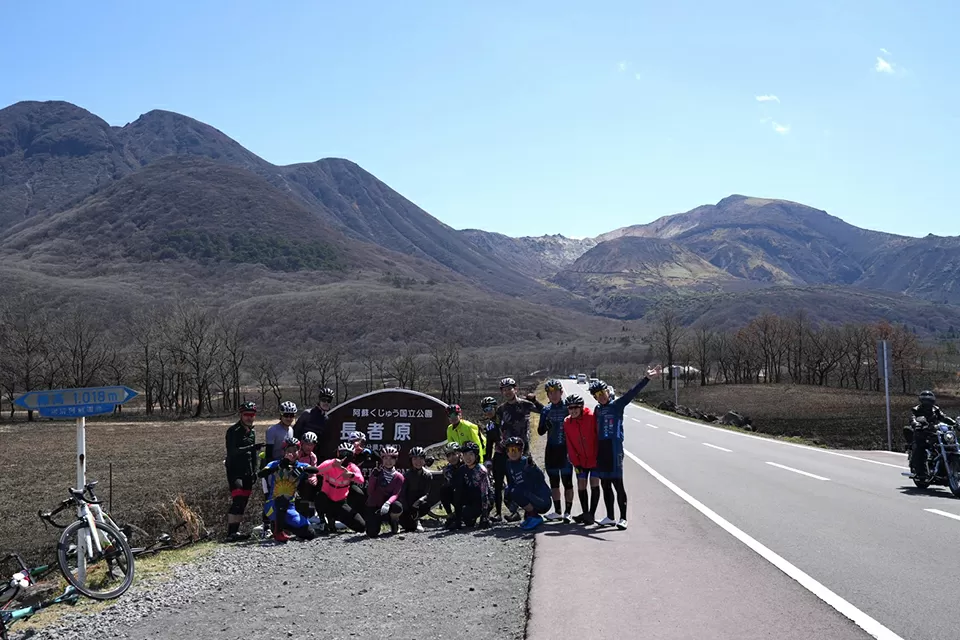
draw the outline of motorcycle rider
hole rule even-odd
[[[926,465],[928,442],[930,430],[940,423],[956,426],[956,421],[946,416],[936,404],[935,394],[929,390],[924,390],[918,395],[919,404],[911,409],[912,416],[910,427],[904,427],[904,436],[909,448],[911,448],[910,465],[916,479],[925,480],[927,471]]]

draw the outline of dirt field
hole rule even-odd
[[[756,431],[772,435],[799,436],[830,447],[847,448],[886,448],[887,436],[884,394],[871,392],[801,385],[726,385],[690,386],[685,388],[681,385],[679,392],[679,404],[719,415],[731,410],[750,417]],[[916,404],[916,396],[891,395],[891,407],[894,447],[903,451],[902,426],[909,421],[909,408]],[[640,396],[652,405],[674,397],[673,391],[660,389],[659,381],[653,381]],[[938,404],[951,418],[960,415],[960,398],[938,394]]]

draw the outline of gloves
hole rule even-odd
[[[286,457],[282,457],[279,463],[279,466],[286,468],[290,468],[290,467],[294,466],[294,463]]]
[[[386,501],[381,508],[380,510],[380,514],[381,516],[385,516],[388,512],[390,508],[390,504]]]
[[[425,502],[427,498],[427,496],[423,496],[415,501],[412,506],[415,508],[418,508],[422,506]]]

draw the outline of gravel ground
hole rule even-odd
[[[533,552],[533,535],[516,529],[516,524],[500,524],[490,529],[447,532],[437,529],[372,539],[349,532],[305,542],[291,541],[285,544],[251,542],[223,546],[196,563],[174,568],[170,579],[147,587],[136,585],[108,608],[94,614],[64,614],[56,627],[31,634],[12,634],[13,640],[48,640],[182,638],[200,637],[221,640],[252,637],[315,638],[320,634],[328,640],[453,638],[468,633],[473,640],[523,639]]]

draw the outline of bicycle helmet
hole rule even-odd
[[[482,409],[486,409],[489,407],[496,407],[498,403],[496,399],[491,396],[487,396],[482,399],[480,404]]]
[[[294,402],[290,401],[286,401],[280,404],[280,408],[281,414],[285,415],[292,414],[296,414],[298,410],[297,406]]]
[[[500,389],[511,387],[516,387],[517,384],[514,378],[506,377],[500,380]]]
[[[397,446],[392,444],[388,444],[383,446],[380,452],[381,457],[386,455],[387,456],[399,456],[399,451]]]
[[[565,407],[584,407],[584,399],[580,395],[576,394],[569,394],[564,401]]]
[[[480,448],[477,443],[472,441],[468,441],[462,445],[461,450],[462,453],[472,452],[477,458],[479,461],[480,453]]]
[[[447,406],[447,414],[455,414],[459,415],[463,413],[459,404],[451,404]]]
[[[241,404],[239,409],[240,413],[256,413],[258,409],[257,404],[251,401],[248,401]]]
[[[317,443],[318,439],[317,435],[313,432],[307,432],[303,434],[302,443]]]
[[[588,388],[589,394],[593,395],[602,391],[607,390],[607,386],[605,382],[601,380],[596,380],[598,381],[591,382]]]
[[[292,448],[300,448],[300,440],[293,436],[289,436],[284,439],[283,444],[283,449]]]
[[[411,448],[409,452],[409,457],[414,458],[418,457],[421,458],[426,458],[426,452],[424,448],[419,446],[414,446],[416,447]]]
[[[461,449],[458,443],[454,442],[451,442],[446,445],[445,452],[447,455],[461,452]]]
[[[332,402],[334,398],[335,394],[333,390],[327,387],[325,387],[320,389],[319,394],[319,400],[321,401]]]
[[[513,436],[506,439],[504,443],[505,448],[515,447],[524,448],[524,442],[521,438],[516,436]]]
[[[366,440],[366,436],[363,432],[355,431],[350,434],[349,439],[350,442],[354,442],[358,441],[365,442]]]
[[[920,404],[932,405],[936,403],[936,399],[935,395],[932,391],[928,390],[923,390],[919,395],[919,400]]]
[[[354,454],[354,450],[351,444],[346,442],[343,442],[338,446],[337,457],[342,461],[346,459],[351,458]]]
[[[563,387],[561,381],[557,379],[549,379],[545,384],[545,391],[548,392],[556,390],[562,391]]]

